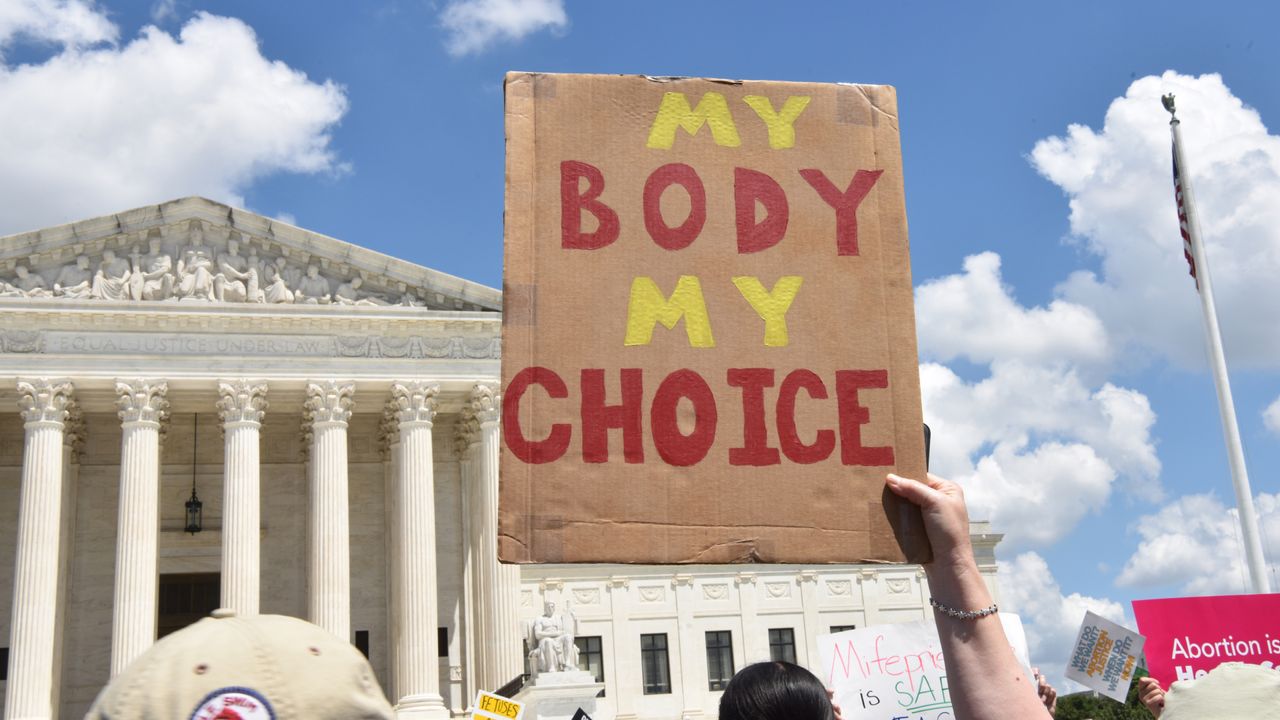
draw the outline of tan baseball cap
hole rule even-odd
[[[366,659],[352,645],[301,619],[275,615],[237,617],[231,610],[217,610],[211,616],[160,640],[103,688],[85,720],[369,720],[394,718],[394,711],[385,698]]]
[[[1231,662],[1221,664],[1207,674],[1197,678],[1173,683],[1165,698],[1165,707],[1161,720],[1257,720],[1261,718],[1275,718],[1280,711],[1280,671],[1258,665]]]

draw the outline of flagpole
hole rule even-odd
[[[1183,155],[1179,121],[1176,117],[1173,94],[1162,97],[1165,109],[1169,112],[1174,154],[1183,198],[1182,204],[1194,262],[1194,274],[1199,290],[1212,369],[1237,504],[1247,564],[1255,593],[1270,593],[1270,587],[1252,498],[1226,365],[1205,249],[1201,240],[1198,219],[1194,206],[1190,175]]]

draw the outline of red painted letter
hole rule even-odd
[[[804,169],[799,171],[802,176],[836,212],[836,235],[838,255],[858,255],[857,209],[883,172],[879,170],[872,171],[860,170],[856,172],[847,189],[842,193],[825,175],[820,169]]]
[[[626,463],[642,463],[644,459],[642,428],[642,370],[635,368],[625,368],[620,370],[622,399],[619,405],[605,406],[604,369],[582,369],[581,374],[581,409],[582,453],[583,461],[589,463],[603,463],[609,460],[608,433],[609,428],[621,428],[623,432],[623,454]]]
[[[892,466],[894,462],[893,447],[863,447],[861,441],[861,426],[870,420],[869,410],[858,403],[858,391],[862,388],[888,388],[887,371],[883,370],[855,371],[843,370],[836,372],[836,386],[841,442],[841,460],[844,465],[879,466]]]
[[[646,182],[643,193],[643,209],[645,226],[655,243],[666,250],[680,250],[691,244],[701,232],[706,220],[706,199],[704,187],[695,170],[687,164],[673,163],[659,167],[651,173]],[[681,185],[689,195],[690,203],[689,215],[680,226],[673,228],[666,224],[661,212],[661,198],[666,188],[673,184]]]
[[[829,429],[819,429],[814,444],[808,446],[800,440],[795,422],[795,409],[798,392],[803,388],[813,399],[826,399],[828,395],[825,386],[819,376],[809,370],[801,369],[789,373],[784,379],[780,388],[776,409],[777,417],[777,430],[782,451],[790,461],[800,464],[811,464],[827,459],[832,453],[835,443],[835,432]]]
[[[512,379],[504,395],[502,418],[504,440],[514,455],[523,462],[530,464],[541,464],[557,460],[566,452],[571,436],[571,426],[567,424],[554,424],[548,437],[540,441],[531,441],[525,438],[519,419],[520,401],[529,386],[535,384],[542,385],[551,399],[567,398],[568,392],[564,382],[556,373],[545,367],[532,366],[519,371]]]
[[[730,386],[742,388],[743,408],[743,428],[744,434],[743,447],[729,449],[729,465],[762,466],[780,464],[780,456],[777,449],[768,447],[768,432],[764,419],[764,388],[774,386],[774,373],[772,369],[759,368],[731,369],[727,373],[727,381]]]
[[[676,466],[689,466],[700,462],[706,455],[714,442],[718,417],[713,393],[701,376],[692,370],[682,369],[669,374],[659,386],[653,400],[650,415],[653,440],[660,457],[668,464]],[[685,396],[692,402],[694,413],[694,426],[692,432],[686,436],[680,431],[677,415],[678,401]]]
[[[784,237],[789,221],[789,208],[785,193],[779,184],[763,172],[737,167],[735,171],[735,201],[738,250],[740,254],[758,252],[774,246]],[[757,200],[763,205],[766,215],[760,222],[756,222],[756,204]]]
[[[620,226],[617,213],[598,199],[604,190],[604,179],[600,170],[594,166],[583,162],[569,160],[561,162],[561,173],[562,247],[566,249],[577,249],[592,250],[604,247],[618,239]],[[591,232],[583,232],[581,213],[584,209],[594,215],[598,222],[598,228]],[[582,192],[579,186],[581,177],[588,180],[586,191]]]

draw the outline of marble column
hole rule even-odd
[[[473,702],[477,689],[483,689],[480,683],[478,654],[485,645],[482,636],[482,618],[477,561],[477,521],[474,515],[476,483],[474,470],[473,449],[479,437],[479,426],[468,401],[463,407],[455,426],[454,450],[459,464],[459,470],[462,506],[463,598],[465,641],[463,646],[464,698],[467,703]]]
[[[54,658],[52,706],[56,717],[60,709],[62,682],[63,659],[66,646],[66,632],[71,592],[78,491],[79,465],[85,438],[85,426],[83,415],[73,398],[66,406],[68,414],[65,423],[63,451],[63,476],[61,502],[61,531],[59,544],[58,601],[56,613],[55,654]]]
[[[398,636],[394,641],[398,651],[396,686],[399,697],[397,716],[403,718],[447,718],[451,716],[439,693],[439,664],[437,642],[438,612],[432,431],[436,407],[437,385],[417,381],[393,384],[392,397],[396,403],[400,440],[400,469],[396,491],[396,507],[398,531],[401,541],[397,553],[398,571],[393,578],[398,614]]]
[[[116,380],[117,407],[122,426],[120,491],[118,505],[111,669],[113,677],[125,669],[131,661],[148,649],[155,641],[157,612],[160,455],[159,448],[161,423],[168,414],[167,383],[160,380]]]
[[[260,588],[260,422],[268,405],[266,398],[267,388],[266,382],[238,379],[219,381],[217,408],[223,423],[224,437],[224,486],[220,606],[236,610],[237,615],[250,616],[259,614]]]
[[[348,426],[355,388],[354,382],[328,380],[308,383],[304,408],[304,423],[310,436],[308,476],[309,494],[308,619],[344,641],[351,642],[350,617],[350,548],[348,474]]]
[[[486,574],[491,583],[485,589],[492,599],[488,625],[491,659],[488,663],[494,690],[523,673],[523,654],[519,626],[520,569],[518,565],[499,563],[497,554],[499,469],[500,438],[499,434],[500,398],[493,386],[478,384],[472,389],[471,406],[480,430],[480,440],[475,465],[477,478],[484,491],[484,503],[478,510],[483,513],[481,547],[484,554],[483,561],[488,566]]]
[[[5,707],[5,718],[52,718],[52,699],[58,581],[61,504],[63,489],[63,443],[67,408],[73,388],[69,381],[42,379],[18,380],[19,404],[24,421],[25,434],[19,506],[13,604],[10,631],[10,654]]]
[[[394,400],[387,400],[379,427],[379,443],[383,459],[384,479],[384,540],[387,584],[386,601],[388,624],[388,665],[390,669],[384,689],[388,697],[399,698],[396,675],[403,662],[399,658],[399,645],[393,640],[400,635],[398,606],[395,589],[398,585],[398,555],[401,543],[398,527],[398,515],[396,493],[399,476],[400,438],[397,406]]]

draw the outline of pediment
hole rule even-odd
[[[198,197],[187,198],[45,229],[0,238],[0,303],[12,298],[53,298],[108,302],[172,302],[302,304],[423,307],[434,310],[501,311],[500,291],[263,216]]]

